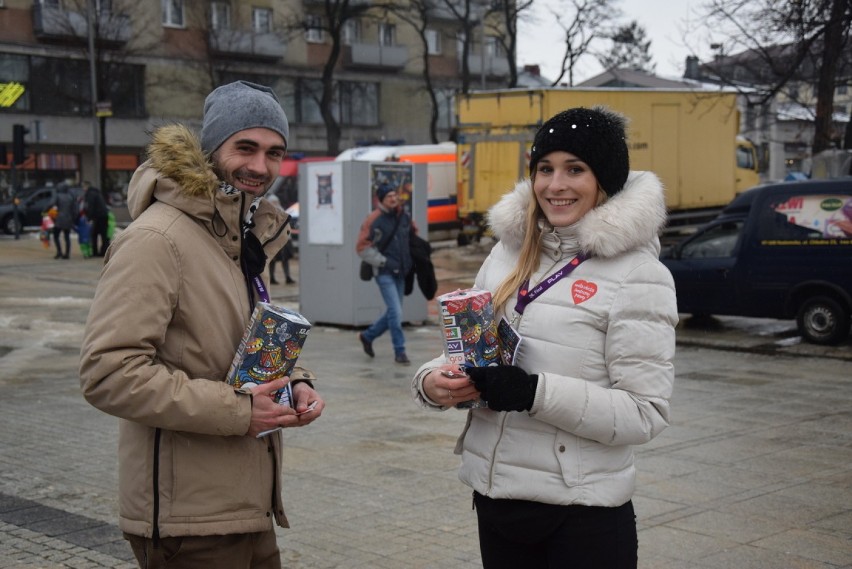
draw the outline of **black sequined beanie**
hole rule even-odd
[[[541,158],[553,151],[563,151],[573,154],[585,162],[592,170],[604,190],[610,198],[622,189],[627,179],[629,171],[629,158],[626,140],[626,117],[599,105],[591,109],[583,108],[573,108],[560,112],[546,121],[536,133],[531,151],[530,164],[530,176],[535,171],[536,165]]]

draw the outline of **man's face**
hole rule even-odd
[[[398,192],[394,190],[387,193],[381,202],[387,209],[393,209],[397,207],[400,202]]]
[[[264,128],[252,128],[237,132],[226,140],[213,154],[213,163],[218,175],[221,179],[239,190],[252,195],[261,195],[265,193],[279,174],[279,169],[286,152],[286,144],[281,135],[274,131]]]

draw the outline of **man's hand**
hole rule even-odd
[[[283,378],[255,386],[251,391],[252,397],[252,413],[250,425],[247,435],[254,437],[263,432],[285,426],[283,421],[290,416],[295,416],[295,410],[285,405],[281,405],[273,401],[274,394],[289,382],[289,378]]]
[[[299,381],[292,386],[295,411],[296,411],[295,422],[289,422],[286,426],[303,426],[308,424],[320,417],[325,406],[325,402],[318,393],[312,388],[310,384],[304,381]]]
[[[320,416],[325,405],[321,397],[306,382],[300,382],[293,386],[293,396],[295,408],[275,403],[272,398],[278,390],[282,389],[289,382],[289,378],[283,378],[254,387],[251,391],[252,395],[252,415],[249,429],[246,435],[254,437],[263,432],[282,427],[291,427],[307,425]],[[313,409],[307,410],[315,402]]]

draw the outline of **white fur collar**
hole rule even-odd
[[[611,257],[650,243],[658,243],[658,235],[666,223],[666,210],[663,185],[653,172],[631,171],[623,189],[604,204],[590,211],[575,225],[581,250],[598,257]],[[527,205],[533,196],[529,178],[517,183],[514,190],[504,195],[488,212],[488,223],[495,235],[508,249],[518,250],[523,242],[525,228],[524,222]]]

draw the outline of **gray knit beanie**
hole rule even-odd
[[[553,151],[564,151],[577,156],[591,168],[601,186],[610,197],[622,190],[629,173],[629,157],[625,134],[626,118],[622,115],[600,106],[591,109],[575,108],[562,111],[546,121],[536,133],[531,151],[530,164],[530,176],[534,173],[537,162],[543,157]]]
[[[282,136],[286,146],[289,138],[289,127],[287,118],[273,90],[264,86],[245,81],[238,81],[215,88],[205,99],[201,141],[202,149],[208,153],[214,152],[232,135],[242,130],[260,127],[275,131]]]

